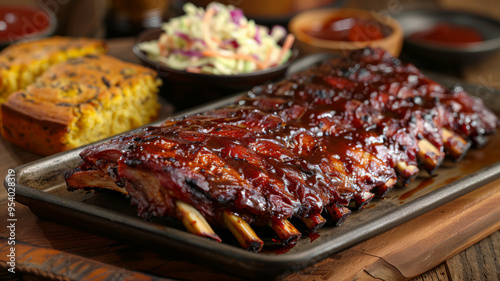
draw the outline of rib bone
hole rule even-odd
[[[457,134],[445,128],[442,129],[442,134],[444,146],[446,150],[452,158],[456,161],[460,161],[465,155],[471,146],[471,143],[466,141],[466,140]]]
[[[216,234],[206,220],[197,209],[190,205],[184,202],[180,201],[176,201],[176,205],[181,214],[182,222],[186,228],[189,232],[197,235],[210,238],[218,242],[222,242],[221,238]]]
[[[420,139],[418,143],[419,150],[417,155],[422,167],[430,174],[433,174],[441,165],[444,160],[444,154],[439,149],[426,139]]]
[[[231,232],[238,241],[243,248],[252,251],[258,252],[261,250],[264,243],[257,235],[255,232],[245,220],[235,214],[228,211],[223,212],[223,219],[226,226]]]
[[[310,231],[314,232],[315,231],[322,227],[326,222],[326,220],[319,214],[311,214],[307,217],[302,217],[301,219],[309,230]]]
[[[275,217],[273,217],[269,223],[274,232],[277,234],[281,241],[285,243],[289,243],[293,242],[297,240],[301,237],[301,233],[286,219],[279,219]]]

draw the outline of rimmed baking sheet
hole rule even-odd
[[[446,160],[443,166],[431,177],[424,172],[409,186],[395,189],[384,199],[375,199],[362,211],[354,211],[344,224],[338,227],[327,225],[312,235],[305,235],[292,247],[279,247],[273,244],[272,239],[263,234],[266,244],[262,253],[252,253],[241,249],[226,230],[219,230],[224,242],[218,243],[187,233],[179,223],[164,219],[144,221],[136,217],[136,211],[127,198],[111,192],[77,191],[68,193],[62,174],[78,165],[81,148],[42,159],[16,168],[16,200],[28,206],[36,215],[116,239],[150,248],[157,251],[169,251],[217,269],[246,278],[273,277],[284,275],[301,270],[323,259],[386,231],[435,208],[453,200],[500,177],[500,134],[496,133],[483,148],[471,150],[461,162],[456,163]],[[474,95],[480,96],[491,109],[500,113],[500,91],[485,86],[461,83],[465,90]],[[294,63],[289,71],[294,72],[323,60],[330,55],[321,54],[307,57]],[[180,116],[192,114],[216,108],[234,101],[235,97],[227,98],[178,115]],[[454,79],[431,75],[437,81],[448,87],[458,82]]]

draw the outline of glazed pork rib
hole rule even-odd
[[[245,249],[259,251],[264,243],[249,225],[269,225],[284,244],[298,239],[301,234],[287,219],[294,217],[301,218],[307,228],[314,232],[328,220],[340,225],[353,209],[363,208],[376,196],[383,197],[398,183],[407,184],[418,174],[421,167],[431,173],[440,166],[446,153],[456,161],[460,160],[472,144],[482,145],[490,134],[494,133],[499,123],[495,115],[485,108],[480,100],[470,96],[458,87],[448,90],[426,77],[412,65],[405,65],[381,49],[365,49],[352,52],[348,57],[335,59],[296,74],[284,81],[256,87],[234,104],[180,120],[167,121],[160,126],[145,128],[133,134],[117,137],[105,143],[92,146],[80,152],[81,161],[78,167],[65,173],[68,190],[83,189],[111,189],[130,196],[131,203],[136,206],[140,217],[165,216],[179,218],[190,232],[216,240],[221,240],[210,226],[227,227]]]

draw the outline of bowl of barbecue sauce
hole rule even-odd
[[[483,16],[461,11],[437,10],[408,10],[398,14],[396,18],[400,23],[403,29],[405,38],[404,45],[404,50],[410,54],[433,62],[444,63],[451,65],[477,63],[500,49],[500,22],[490,18]]]
[[[44,10],[36,6],[24,5],[0,5],[0,49],[8,45],[19,41],[39,38],[49,36],[54,33],[56,26],[56,17],[49,11]]]
[[[390,17],[375,12],[356,9],[349,9],[345,8],[337,9],[334,8],[330,9],[324,9],[312,10],[301,13],[291,19],[288,28],[296,37],[298,47],[302,54],[308,54],[322,52],[327,52],[343,54],[355,49],[359,49],[367,47],[379,47],[387,50],[395,57],[399,56],[402,47],[403,37],[402,30],[397,21]]]

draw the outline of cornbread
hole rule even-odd
[[[81,146],[140,126],[152,122],[157,116],[160,107],[157,94],[161,81],[154,70],[141,66],[124,62],[106,55],[88,55],[83,57],[77,58],[52,66],[24,90],[13,93],[2,106],[3,132],[5,139],[38,154],[47,155]]]
[[[8,47],[0,53],[0,103],[4,102],[9,95],[15,91],[24,89],[28,85],[34,82],[36,78],[52,65],[66,60],[72,58],[80,57],[89,54],[98,54],[105,53],[107,48],[104,41],[95,39],[62,37],[52,37],[38,40],[22,42]]]

